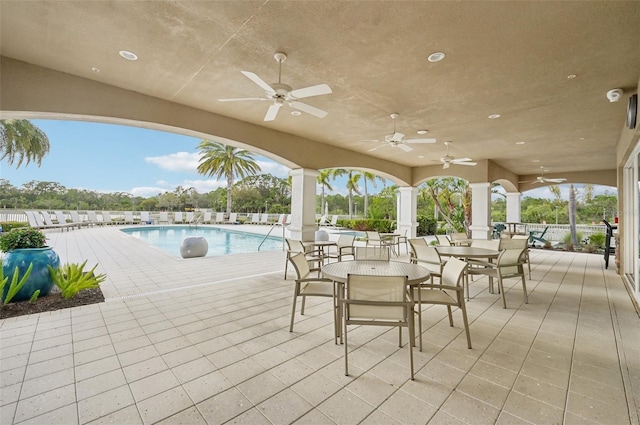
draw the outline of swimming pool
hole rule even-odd
[[[265,236],[238,231],[209,227],[173,226],[146,226],[142,227],[120,229],[121,231],[142,240],[151,245],[162,249],[176,256],[180,256],[180,245],[185,237],[194,236],[201,236],[206,238],[208,245],[208,251],[207,256],[217,256],[242,253],[257,252],[259,244],[264,240],[259,250],[264,251],[282,250],[283,244],[282,238],[269,236],[265,240]]]

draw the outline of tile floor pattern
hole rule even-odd
[[[444,307],[434,306],[424,311],[424,352],[415,351],[416,380],[409,380],[407,347],[398,348],[396,329],[362,327],[349,330],[350,376],[344,376],[343,346],[334,345],[330,300],[308,299],[306,316],[297,315],[293,334],[288,332],[293,277],[283,280],[284,252],[273,252],[183,260],[153,249],[111,227],[46,233],[64,263],[87,259],[109,275],[103,287],[107,303],[0,321],[0,423],[5,424],[285,424],[289,423],[338,424],[639,424],[640,395],[640,322],[619,276],[603,267],[602,256],[532,250],[533,279],[528,281],[529,305],[522,304],[521,288],[514,279],[507,282],[507,309],[502,309],[499,295],[488,293],[486,279],[471,284],[472,300],[468,303],[473,349],[467,349],[459,312],[454,312],[455,327],[449,327]]]

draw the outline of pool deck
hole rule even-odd
[[[407,347],[398,348],[396,330],[361,327],[349,330],[350,376],[344,376],[343,346],[334,345],[331,300],[308,299],[306,316],[297,315],[293,334],[288,332],[294,274],[283,280],[285,253],[280,251],[189,259],[175,257],[110,227],[45,232],[63,262],[99,263],[99,270],[109,277],[102,285],[106,303],[8,319],[0,321],[0,424],[215,424],[219,423],[260,424],[310,423],[315,424],[640,424],[640,321],[619,276],[598,255],[531,250],[533,280],[528,280],[529,304],[523,304],[521,289],[515,279],[504,282],[509,309],[503,309],[499,295],[488,293],[486,278],[471,283],[472,300],[468,303],[473,349],[467,349],[459,312],[454,312],[455,327],[449,327],[445,308],[434,305],[423,313],[424,352],[415,351],[416,381],[409,380]],[[238,230],[267,232],[267,226],[230,226]],[[408,261],[405,253],[395,260]]]

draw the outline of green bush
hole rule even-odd
[[[72,263],[63,265],[57,269],[48,266],[55,285],[59,287],[63,298],[68,299],[77,295],[77,293],[84,289],[95,288],[106,279],[106,275],[102,274],[96,276],[94,272],[97,266],[97,264],[89,271],[85,273],[84,268],[87,262],[86,260],[81,264]]]
[[[14,272],[12,276],[12,280],[7,291],[6,295],[2,301],[2,304],[6,305],[6,304],[10,303],[13,298],[22,288],[26,283],[30,275],[33,268],[33,263],[31,263],[22,278],[18,282],[19,276],[19,269],[16,265]],[[4,288],[8,281],[9,277],[4,275],[2,265],[0,260],[0,299],[4,294]]]
[[[395,231],[395,221],[386,219],[350,219],[340,219],[337,224],[342,227],[343,227],[357,231],[377,231],[383,233],[389,233]]]
[[[0,224],[2,227],[2,231],[5,232],[9,232],[17,228],[29,227],[28,223],[24,222],[2,222]]]
[[[598,247],[602,247],[605,245],[606,235],[603,233],[597,233],[590,236],[589,237],[589,244]]]
[[[434,235],[436,234],[437,226],[437,221],[434,219],[424,215],[419,215],[417,218],[418,223],[417,232],[417,236]]]
[[[3,232],[0,236],[0,251],[4,252],[8,252],[15,249],[36,248],[42,248],[46,246],[46,238],[43,232],[33,228],[19,228],[6,233]]]

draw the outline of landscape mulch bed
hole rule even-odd
[[[74,307],[104,302],[104,298],[101,288],[96,288],[86,289],[79,292],[75,297],[68,299],[63,299],[58,288],[54,286],[49,295],[39,298],[36,302],[32,303],[29,301],[13,302],[0,307],[0,319],[4,319],[17,316],[52,311]]]

